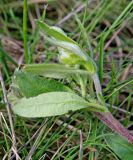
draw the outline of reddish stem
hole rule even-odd
[[[113,118],[113,115],[109,112],[101,113],[99,112],[95,112],[96,116],[105,124],[111,129],[117,133],[124,137],[132,144],[133,144],[133,135],[130,134],[129,131],[125,128],[124,127],[117,119],[116,120],[114,116]],[[102,103],[100,97],[99,99],[99,94],[102,95],[102,91],[98,75],[96,74],[95,74],[91,76],[93,77],[92,78],[95,86],[97,97],[99,102]]]
[[[133,137],[125,127],[124,129],[124,126],[117,120],[116,120],[110,112],[103,113],[97,112],[95,112],[96,116],[111,129],[120,135],[124,137],[132,144],[133,144]]]

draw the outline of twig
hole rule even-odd
[[[8,115],[10,125],[12,137],[12,143],[13,147],[12,145],[12,150],[16,152],[14,152],[16,156],[16,159],[18,159],[19,155],[18,157],[16,145],[16,139],[14,129],[13,122],[10,109],[10,104],[9,104],[6,92],[6,88],[5,87],[4,82],[1,71],[0,69],[0,80],[3,92],[4,98],[4,102],[5,102]]]
[[[121,28],[120,28],[115,32],[114,32],[113,36],[109,39],[105,45],[104,50],[106,50],[112,42],[118,35],[122,30],[125,26],[125,22]]]

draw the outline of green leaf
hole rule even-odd
[[[18,86],[23,95],[24,96],[28,98],[29,97],[33,97],[38,95],[42,93],[57,91],[62,91],[67,92],[67,91],[71,92],[71,89],[70,88],[55,80],[51,79],[44,79],[43,77],[39,77],[39,76],[27,73],[25,73],[21,71],[16,71],[14,75],[14,84]]]
[[[70,38],[68,37],[64,34],[60,32],[49,26],[45,23],[39,20],[36,20],[37,23],[40,28],[45,31],[48,35],[53,37],[58,40],[63,41],[70,42],[76,44],[78,44]]]
[[[24,117],[44,117],[60,115],[64,114],[70,111],[74,111],[83,108],[88,107],[88,103],[85,100],[78,96],[74,94],[66,92],[49,92],[51,93],[47,93],[41,94],[35,97],[26,99],[27,98],[23,98],[19,100],[17,104],[13,107],[13,111],[17,114]]]
[[[87,76],[89,75],[88,71],[83,70],[79,69],[71,68],[73,67],[68,67],[64,65],[58,64],[30,64],[32,65],[27,65],[22,69],[25,71],[29,73],[31,73],[44,76],[54,78],[68,78],[69,76],[73,76],[77,74],[82,75]]]
[[[51,116],[62,115],[67,113],[70,111],[74,111],[85,108],[89,107],[90,110],[97,109],[97,111],[104,111],[104,107],[100,106],[100,105],[85,101],[84,99],[73,93],[65,92],[50,92],[48,93],[44,93],[37,96],[36,97],[24,98],[17,100],[13,105],[12,110],[18,115],[24,117],[47,117]]]
[[[121,160],[133,160],[133,145],[128,142],[127,140],[120,136],[116,134],[114,134],[106,137],[106,141],[108,145],[111,149],[112,150],[114,151],[119,158],[121,158]]]

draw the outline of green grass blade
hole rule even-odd
[[[30,62],[29,61],[28,45],[27,42],[28,42],[27,37],[27,8],[28,8],[27,4],[27,0],[24,0],[23,6],[24,4],[23,11],[23,33],[24,47],[24,54],[26,63]]]

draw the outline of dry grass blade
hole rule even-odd
[[[41,129],[33,145],[30,150],[29,154],[28,155],[25,159],[26,160],[32,159],[31,158],[32,156],[37,148],[37,147],[42,136],[45,130],[46,126],[47,125],[44,125]],[[49,120],[47,118],[44,123],[45,124],[47,124],[45,123]]]
[[[73,16],[76,14],[74,13],[77,13],[83,10],[86,5],[84,4],[82,5],[80,5],[76,10],[71,12],[58,22],[57,25],[59,26],[65,22]]]
[[[83,156],[83,140],[82,131],[80,129],[80,146],[79,155],[79,159],[82,160]]]
[[[3,79],[2,74],[0,69],[0,80],[3,92],[4,98],[4,103],[5,101],[7,111],[10,124],[11,131],[12,135],[12,150],[16,156],[16,160],[20,159],[19,158],[18,154],[17,153],[16,143],[16,139],[14,129],[12,117],[10,109],[10,104],[9,104],[6,92],[6,90]]]

